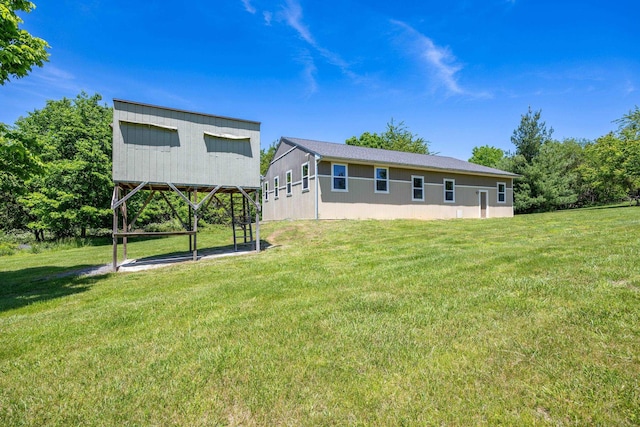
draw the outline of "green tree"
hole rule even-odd
[[[505,153],[502,149],[487,145],[476,147],[472,148],[472,156],[469,160],[469,162],[490,167],[495,168],[499,165],[503,158]]]
[[[537,155],[540,149],[544,143],[550,140],[553,132],[553,128],[546,129],[546,123],[541,120],[541,110],[534,112],[529,108],[527,114],[521,116],[521,120],[519,126],[514,131],[511,137],[511,142],[516,146],[516,155],[523,156],[527,164],[530,164]]]
[[[46,49],[50,47],[45,40],[33,36],[25,30],[18,28],[23,21],[17,16],[16,11],[30,12],[35,6],[32,2],[24,0],[0,0],[0,85],[4,85],[11,76],[18,78],[26,76],[32,69],[33,65],[42,67],[45,61],[48,61],[49,55]]]
[[[15,130],[21,140],[35,140],[43,166],[43,173],[28,179],[29,193],[20,199],[32,218],[28,227],[41,236],[44,231],[49,231],[59,237],[72,235],[78,231],[85,237],[87,228],[108,226],[111,213],[110,202],[112,188],[111,171],[111,148],[112,132],[110,126],[112,119],[112,109],[100,104],[101,96],[97,94],[92,96],[82,93],[73,100],[65,98],[58,101],[48,101],[44,108],[33,112],[17,121]]]
[[[365,132],[358,139],[354,136],[345,141],[347,145],[359,146],[415,153],[422,154],[430,154],[428,141],[410,132],[403,122],[395,124],[393,119],[387,124],[387,128],[385,132],[381,134]]]
[[[593,203],[607,203],[619,201],[629,196],[637,196],[640,185],[640,111],[637,107],[620,119],[615,121],[619,126],[616,132],[612,132],[598,139],[585,147],[585,159],[580,168],[584,181],[584,185]]]
[[[618,136],[622,143],[622,150],[624,154],[624,159],[621,166],[624,170],[627,177],[627,188],[630,193],[637,193],[640,186],[640,110],[637,106],[631,111],[615,122],[619,124],[618,132]]]
[[[581,179],[578,169],[583,157],[583,149],[579,142],[572,140],[565,140],[564,142],[552,141],[545,142],[540,149],[538,154],[532,163],[528,176],[530,184],[536,187],[534,193],[539,196],[539,202],[534,208],[539,211],[549,211],[574,207],[580,199],[581,191]]]
[[[276,140],[266,149],[260,149],[260,175],[265,176],[272,160],[274,156],[278,145],[278,141]]]
[[[592,201],[596,203],[607,203],[620,200],[625,196],[626,192],[622,183],[625,178],[623,169],[620,166],[624,160],[624,156],[621,145],[621,141],[611,132],[585,147],[585,161],[581,166],[580,170],[588,186]]]
[[[17,137],[16,133],[0,122],[0,192],[3,196],[0,200],[0,229],[7,231],[13,229],[24,229],[26,225],[26,214],[18,202],[18,198],[26,193],[27,188],[26,181],[36,174],[41,172],[41,164],[39,158],[34,153],[34,141],[28,139],[22,140]]]

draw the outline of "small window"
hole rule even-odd
[[[503,182],[498,182],[497,185],[497,199],[498,203],[506,203],[506,184]]]
[[[264,182],[264,188],[263,192],[264,194],[264,200],[267,201],[268,201],[268,182]]]
[[[389,193],[389,187],[388,168],[382,167],[375,167],[375,193]]]
[[[287,196],[291,196],[292,194],[292,171],[290,170],[286,172],[286,194]]]
[[[309,164],[308,162],[303,164],[301,168],[302,184],[302,191],[308,191],[309,189]]]
[[[277,177],[274,177],[274,197],[276,200],[279,196],[279,176],[275,176]]]
[[[451,179],[444,179],[444,202],[447,203],[454,203],[455,201],[455,180]]]
[[[332,164],[332,191],[348,191],[348,169],[347,165],[343,164]]]
[[[424,201],[424,177],[420,176],[412,176],[412,201]]]

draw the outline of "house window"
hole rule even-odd
[[[291,196],[292,194],[292,171],[290,170],[286,172],[286,194],[287,196]]]
[[[497,199],[498,203],[506,203],[506,184],[503,182],[498,182],[497,185]]]
[[[424,201],[424,177],[420,176],[412,176],[412,201]]]
[[[301,170],[302,182],[302,191],[308,191],[309,189],[309,162],[302,164]]]
[[[268,201],[268,182],[264,182],[264,200],[267,201]]]
[[[444,202],[447,203],[454,203],[455,201],[455,180],[451,179],[444,179]]]
[[[274,198],[277,199],[278,199],[279,195],[279,176],[275,176],[277,177],[274,177]]]
[[[343,164],[332,164],[332,191],[348,191],[348,169],[347,165]]]
[[[389,193],[389,187],[388,168],[382,167],[375,167],[375,193]]]

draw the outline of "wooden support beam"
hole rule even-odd
[[[143,205],[134,218],[128,226],[128,231],[131,231],[135,223],[140,215],[144,210],[152,199],[155,194],[155,190],[151,190],[150,194],[149,195],[145,201]]]
[[[259,216],[260,214],[259,209],[256,209],[256,214],[255,218],[256,224],[256,234],[255,249],[257,253],[259,253],[261,248],[260,235],[260,220]],[[256,200],[256,204],[259,205],[260,192],[258,191],[257,190],[255,196]]]
[[[112,265],[114,273],[117,271],[117,248],[118,238],[117,234],[118,230],[118,209],[114,207],[113,212],[113,228],[112,232],[113,234],[112,238],[113,248],[113,256]],[[112,207],[118,201],[119,193],[119,187],[115,185],[112,198]]]
[[[182,220],[173,206],[167,197],[164,193],[165,192],[161,192],[160,194],[171,209],[176,218],[181,222],[181,224],[185,230],[190,230],[187,226]]]
[[[136,194],[139,191],[145,186],[146,186],[148,182],[143,182],[140,184],[134,189],[124,197],[115,203],[114,204],[112,200],[112,204],[111,208],[114,209],[118,208],[121,204],[126,202],[129,198]]]

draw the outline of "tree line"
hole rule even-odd
[[[29,230],[37,240],[102,233],[107,234],[111,227],[112,214],[110,204],[113,187],[112,177],[112,108],[103,103],[100,94],[89,95],[83,92],[73,99],[49,100],[44,107],[18,119],[13,125],[0,124],[0,190],[3,196],[0,200],[0,230],[6,233],[15,230]],[[516,149],[513,153],[489,146],[474,147],[470,161],[520,174],[514,182],[514,205],[517,213],[536,212],[618,202],[636,196],[640,183],[640,111],[637,107],[616,121],[617,129],[593,141],[570,139],[559,141],[552,139],[553,130],[541,120],[541,112],[529,109],[510,138]],[[349,137],[348,144],[429,154],[429,142],[411,133],[402,122],[396,123],[392,120],[382,134],[364,132],[360,137]],[[148,231],[162,231],[181,228],[166,200],[155,196],[138,218],[138,225]],[[222,195],[200,216],[203,223],[230,223],[228,196]],[[134,214],[142,208],[149,194],[143,190],[128,202],[130,212]],[[276,147],[276,142],[261,151],[261,174],[265,174]],[[178,195],[168,194],[169,199],[182,218],[187,218],[188,207],[177,199]]]
[[[490,146],[473,147],[471,162],[512,172],[521,175],[514,182],[514,208],[516,213],[530,213],[614,203],[638,198],[640,186],[640,110],[637,106],[614,122],[616,129],[594,140],[569,138],[559,141],[552,137],[553,131],[541,118],[541,110],[533,111],[529,108],[528,112],[521,116],[520,124],[513,132],[511,139],[516,151],[509,152]]]

